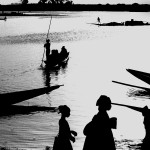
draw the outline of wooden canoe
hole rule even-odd
[[[0,117],[4,117],[5,116],[10,117],[14,115],[26,115],[35,113],[43,111],[41,112],[54,112],[58,111],[56,109],[56,107],[52,107],[40,106],[29,106],[15,105],[11,105],[7,107],[4,107],[6,108],[0,110]]]
[[[150,73],[148,73],[136,70],[130,69],[126,69],[127,71],[139,79],[147,83],[148,84],[150,84]]]
[[[41,88],[28,90],[24,91],[20,91],[9,93],[0,94],[0,100],[1,102],[0,107],[7,106],[21,102],[35,97],[43,94],[47,94],[52,91],[60,87],[61,86],[63,85],[56,85],[54,86]]]

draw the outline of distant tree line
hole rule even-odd
[[[136,3],[130,4],[93,4],[72,4],[74,3],[70,0],[39,0],[39,2],[37,3],[28,4],[28,1],[30,0],[20,0],[21,2],[20,4],[2,5],[0,5],[0,10],[3,11],[124,11],[141,12],[150,12],[150,5],[148,4],[140,4]]]
[[[38,4],[58,4],[62,5],[63,4],[73,4],[73,1],[69,0],[39,0]],[[28,4],[29,1],[27,0],[21,0],[21,4]]]

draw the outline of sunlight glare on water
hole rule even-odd
[[[76,142],[72,144],[75,150],[82,149],[84,141],[83,128],[92,118],[97,112],[96,102],[101,94],[105,94],[109,96],[113,102],[131,105],[140,107],[149,106],[149,100],[140,98],[130,97],[127,94],[131,88],[126,86],[118,85],[111,82],[114,80],[131,84],[148,87],[148,85],[129,74],[126,70],[128,68],[150,72],[149,63],[149,50],[150,26],[130,27],[98,27],[89,23],[95,23],[98,16],[100,17],[102,22],[116,21],[117,22],[133,19],[137,20],[150,21],[148,13],[110,12],[68,12],[63,16],[56,16],[52,18],[49,37],[51,40],[51,48],[60,50],[63,45],[70,51],[70,57],[67,66],[59,70],[46,72],[40,68],[41,63],[44,50],[43,46],[46,38],[50,21],[50,17],[24,17],[10,18],[5,22],[0,22],[0,91],[2,93],[12,92],[17,91],[43,87],[49,84],[54,85],[59,84],[63,86],[47,95],[47,94],[19,103],[23,105],[39,105],[50,106],[68,105],[71,109],[71,115],[68,119],[71,128],[79,133]],[[20,115],[9,118],[0,118],[0,146],[15,147],[27,149],[43,149],[47,146],[52,146],[54,139],[58,132],[58,122],[61,114],[53,113],[49,113],[39,112],[32,115]],[[140,113],[123,107],[113,106],[109,114],[112,117],[117,117],[117,129],[113,130],[114,136],[117,141],[118,148],[126,149],[130,143],[137,143],[144,138],[145,133],[143,123],[143,117]]]

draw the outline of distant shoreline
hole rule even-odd
[[[144,4],[140,5],[140,4],[135,3],[133,4],[128,5],[124,4],[119,4],[115,5],[107,4],[104,5],[100,4],[86,4],[88,5],[82,4],[72,4],[68,5],[64,4],[63,5],[41,4],[30,4],[22,5],[24,4],[8,5],[0,5],[1,15],[3,12],[3,14],[8,11],[17,11],[15,12],[24,11],[121,11],[138,12],[149,12],[150,10],[150,5],[148,4]]]
[[[9,17],[14,16],[14,17],[17,16],[15,17],[28,16],[34,16],[32,17],[36,16],[34,17],[38,16],[36,17],[41,16],[48,16],[46,17],[51,16],[67,16],[65,15],[56,14],[48,13],[47,14],[40,12],[42,13],[28,13],[26,12],[22,14],[15,14],[15,15],[10,13],[6,13],[2,14],[1,12],[0,16],[7,16],[7,17],[11,16]]]
[[[2,13],[0,11],[0,16],[3,17],[1,16],[6,17],[6,16],[9,17],[9,16],[12,17],[10,16],[16,17],[31,16],[36,16],[34,17],[38,16],[36,17],[40,16],[44,16],[47,17],[52,16],[56,17],[59,16],[64,17],[62,16],[67,16],[67,15],[60,13],[62,12],[56,11],[45,11],[47,12],[43,11],[21,11],[17,12],[13,11],[6,11]]]

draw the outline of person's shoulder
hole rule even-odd
[[[60,119],[59,121],[59,125],[63,126],[67,126],[65,125],[68,124],[68,122],[64,119]]]
[[[59,121],[59,123],[63,123],[67,121],[66,120],[61,118]]]

